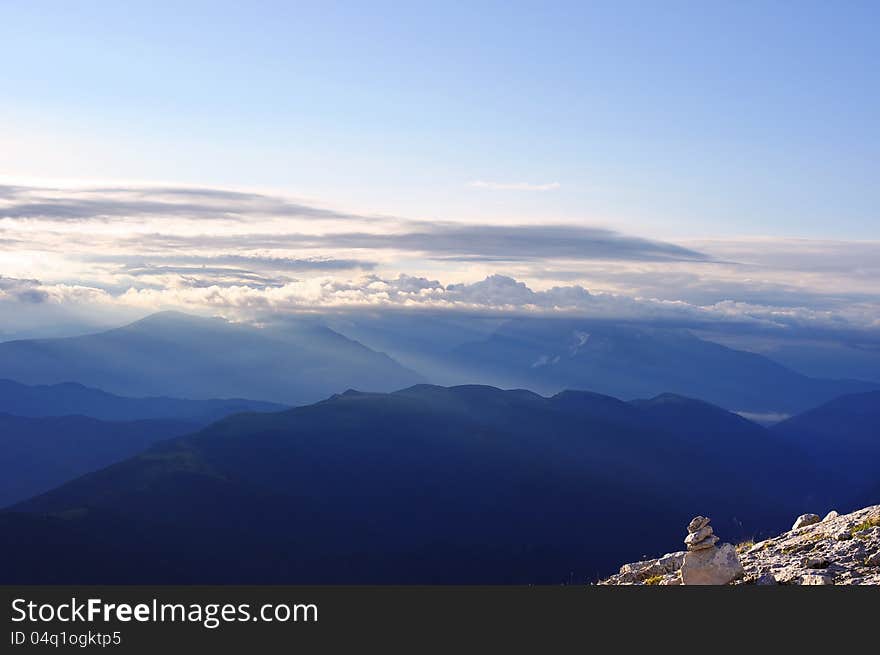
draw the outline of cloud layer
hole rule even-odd
[[[815,334],[857,334],[859,339],[874,339],[880,331],[880,244],[771,239],[742,241],[718,240],[675,244],[628,235],[604,228],[572,225],[489,225],[423,221],[341,212],[268,195],[215,189],[118,187],[71,190],[6,186],[0,189],[0,312],[14,302],[17,308],[59,306],[70,310],[126,313],[176,307],[250,321],[281,313],[347,311],[376,307],[426,311],[460,311],[499,314],[575,314],[602,318],[697,325],[748,325],[755,329]]]

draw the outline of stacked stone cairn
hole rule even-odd
[[[696,516],[690,522],[687,529],[689,533],[685,539],[685,544],[688,551],[697,551],[713,547],[719,539],[718,536],[713,534],[713,530],[708,517],[700,516]]]
[[[722,544],[719,548],[715,545],[720,539],[714,534],[708,517],[696,516],[690,522],[687,528],[688,532],[685,543],[687,549],[681,569],[681,579],[683,585],[725,585],[743,576],[743,570],[734,546],[728,543]]]

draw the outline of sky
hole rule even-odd
[[[686,2],[431,3],[23,2],[4,0],[0,10],[0,229],[0,337],[33,333],[75,321],[114,320],[172,307],[247,319],[263,314],[384,306],[504,312],[534,311],[738,321],[875,338],[880,328],[880,220],[880,143],[879,8],[876,3]]]

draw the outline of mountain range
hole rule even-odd
[[[224,398],[251,398],[290,405],[313,402],[352,385],[366,390],[389,391],[423,381],[421,377],[383,354],[374,351],[323,326],[306,321],[288,325],[281,329],[264,329],[173,312],[162,312],[121,328],[94,334],[65,338],[0,342],[0,377],[27,384],[55,384],[72,381],[124,396],[168,396],[197,399]]]
[[[841,395],[880,390],[880,383],[855,380],[812,378],[792,370],[760,354],[738,350],[700,338],[687,330],[639,326],[581,319],[522,318],[508,320],[466,317],[395,316],[377,320],[311,317],[258,327],[164,311],[118,329],[78,337],[0,342],[0,377],[34,386],[74,382],[124,396],[167,396],[192,399],[248,398],[288,405],[309,404],[346,388],[387,392],[426,382],[445,385],[484,384],[506,388],[525,388],[548,396],[569,389],[587,390],[624,399],[652,397],[667,392],[701,399],[747,416],[777,418],[802,412]]]
[[[774,425],[771,430],[774,435],[795,445],[809,455],[817,465],[826,471],[827,478],[839,487],[848,488],[852,494],[873,486],[880,492],[878,469],[880,461],[880,391],[843,396]],[[876,491],[861,498],[865,505],[880,501]]]
[[[616,562],[638,558],[671,541],[691,516],[702,513],[730,538],[779,532],[794,515],[820,507],[866,506],[880,501],[875,466],[880,451],[880,391],[870,382],[808,378],[758,354],[728,348],[685,331],[577,320],[411,317],[364,323],[337,316],[329,329],[319,317],[258,327],[164,312],[121,328],[84,337],[0,342],[0,387],[0,472],[3,476],[0,519],[0,561],[8,562],[0,582],[289,583],[530,583],[599,578]],[[769,428],[743,417],[761,414],[798,414]],[[487,383],[515,389],[505,391],[485,384],[429,385],[423,379]]]
[[[533,583],[595,578],[623,557],[635,559],[680,537],[681,526],[695,513],[710,514],[719,530],[732,537],[779,531],[794,515],[819,504],[848,502],[797,445],[746,419],[709,404],[669,394],[645,401],[627,402],[588,392],[567,391],[548,398],[523,390],[504,391],[487,386],[440,387],[421,385],[390,394],[347,392],[318,403],[281,412],[233,415],[193,434],[157,443],[141,454],[68,483],[0,514],[1,560],[16,563],[4,582],[405,583]]]
[[[485,339],[457,346],[451,358],[490,384],[525,387],[541,393],[555,393],[564,389],[586,389],[626,399],[649,397],[666,392],[699,398],[737,412],[795,414],[841,395],[878,389],[877,383],[848,380],[815,379],[799,374],[761,355],[733,349],[700,338],[685,330],[640,327],[579,320],[518,319],[507,322]]]
[[[132,421],[103,421],[83,416],[23,417],[0,413],[0,470],[3,474],[0,489],[0,508],[46,491],[69,480],[139,453],[156,442],[191,432],[199,427],[199,423],[170,419],[156,419]]]
[[[805,371],[828,371],[828,376],[812,376],[759,353],[730,347],[683,328],[581,318],[502,318],[487,316],[453,316],[400,313],[396,314],[335,317],[329,320],[336,330],[371,347],[380,349],[436,384],[449,385],[480,383],[506,388],[524,387],[548,396],[566,389],[583,389],[627,399],[645,398],[669,392],[702,399],[768,423],[798,413],[841,395],[880,389],[880,370],[873,359],[855,362],[849,349],[837,349],[836,366],[829,366],[829,348],[800,346],[794,359],[789,349],[770,350],[786,355],[786,361],[813,362]],[[756,349],[768,350],[757,337],[744,341]],[[865,378],[851,379],[837,375],[849,370]]]
[[[288,407],[277,403],[239,399],[219,399],[193,400],[165,397],[134,398],[119,396],[73,382],[67,382],[51,385],[26,385],[10,380],[0,380],[0,411],[19,416],[37,417],[79,415],[110,421],[127,421],[147,419],[175,419],[201,424],[206,424],[231,414],[250,411],[259,412],[280,411]]]
[[[0,379],[0,468],[4,485],[0,488],[0,507],[28,498],[74,478],[139,453],[157,441],[189,433],[216,420],[235,413],[280,411],[287,407],[279,404],[236,399],[228,400],[188,400],[163,397],[151,398],[128,398],[85,387],[76,383],[31,386]]]

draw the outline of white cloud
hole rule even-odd
[[[221,314],[241,321],[277,313],[335,311],[379,307],[512,314],[564,313],[613,319],[729,325],[740,323],[771,330],[880,331],[880,244],[776,239],[742,241],[721,240],[676,244],[653,241],[598,228],[539,224],[510,226],[418,221],[337,213],[255,194],[199,189],[93,189],[86,191],[0,187],[0,274],[0,316],[46,315],[65,306],[87,317],[92,309],[106,317],[171,308]]]
[[[819,311],[808,307],[780,307],[729,301],[701,305],[680,301],[633,297],[607,293],[592,293],[579,285],[555,286],[545,290],[534,290],[523,282],[497,274],[473,283],[450,283],[402,274],[395,277],[383,277],[375,274],[349,279],[327,276],[295,280],[272,286],[257,286],[245,284],[167,284],[155,287],[130,287],[115,294],[99,288],[65,284],[47,285],[28,280],[28,291],[41,294],[42,302],[81,308],[92,306],[99,310],[125,310],[140,309],[146,312],[177,308],[198,313],[212,313],[236,320],[259,320],[271,315],[355,310],[375,308],[454,311],[499,315],[564,315],[590,318],[699,326],[741,324],[777,332],[807,328],[834,331],[876,331],[876,316],[880,305],[874,305],[871,312],[862,307],[850,312]],[[14,302],[16,296],[0,294],[0,302]]]

